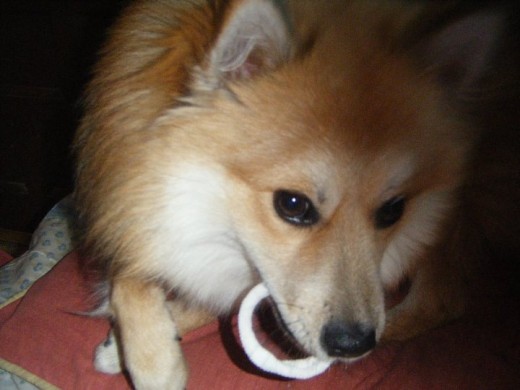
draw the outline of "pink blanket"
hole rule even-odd
[[[518,304],[504,301],[499,305],[485,305],[476,313],[403,344],[397,344],[379,348],[365,359],[348,367],[341,365],[335,366],[323,375],[307,381],[289,381],[265,376],[250,365],[233,335],[237,332],[233,321],[211,324],[187,335],[183,340],[183,346],[191,373],[187,389],[373,389],[507,389],[520,388],[520,319]],[[42,385],[49,384],[66,389],[101,388],[128,389],[129,385],[124,375],[111,376],[97,373],[92,366],[93,349],[106,337],[109,325],[105,320],[82,317],[70,313],[89,309],[89,289],[79,271],[79,260],[76,253],[72,253],[59,263],[52,271],[35,283],[25,296],[0,310],[0,368]]]

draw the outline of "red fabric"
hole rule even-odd
[[[264,377],[249,364],[233,335],[237,333],[233,325],[214,323],[188,334],[183,341],[183,348],[190,367],[189,389],[338,389],[370,388],[401,389],[443,389],[450,388],[487,389],[520,388],[520,338],[517,331],[520,327],[519,315],[512,315],[507,308],[471,317],[436,330],[408,343],[380,348],[365,359],[348,367],[337,365],[321,376],[308,381],[290,381]],[[0,310],[0,358],[20,366],[49,382],[64,389],[98,389],[102,388],[126,389],[130,386],[123,375],[112,376],[96,373],[92,364],[93,350],[106,336],[109,326],[105,320],[82,317],[70,313],[89,309],[89,289],[80,275],[77,255],[72,253],[32,287],[23,299]]]
[[[12,258],[13,257],[6,252],[0,249],[0,267],[9,262]]]

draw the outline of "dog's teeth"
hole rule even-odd
[[[304,359],[288,360],[282,360],[278,359],[261,345],[256,338],[253,329],[252,319],[255,307],[264,299],[270,295],[265,285],[261,283],[253,288],[244,299],[241,305],[238,318],[239,334],[244,349],[250,360],[258,367],[264,371],[274,374],[289,378],[300,379],[307,379],[321,374],[331,365],[331,361],[322,361],[312,356]]]

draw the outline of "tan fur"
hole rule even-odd
[[[178,336],[174,323],[170,318],[168,310],[164,302],[164,293],[160,287],[133,280],[113,280],[111,302],[115,316],[118,320],[120,325],[120,335],[127,368],[132,374],[134,385],[138,388],[164,388],[168,387],[179,388],[183,386],[186,380],[186,368],[183,361],[180,357],[180,345],[170,342]],[[147,328],[153,328],[154,332],[142,332]],[[163,344],[166,340],[170,348],[164,348]]]
[[[425,65],[413,34],[430,9],[390,1],[290,1],[283,13],[268,0],[198,1],[136,1],[123,15],[110,34],[86,97],[86,113],[75,140],[78,157],[76,199],[85,228],[85,247],[105,267],[110,285],[109,303],[117,324],[125,363],[137,388],[183,388],[187,373],[178,341],[178,330],[187,331],[209,319],[207,312],[228,313],[252,284],[262,280],[268,287],[282,318],[305,351],[326,358],[319,334],[328,321],[371,324],[378,339],[406,339],[462,314],[470,265],[482,253],[477,245],[479,228],[472,225],[469,217],[475,211],[460,202],[474,195],[465,192],[479,134],[457,110],[458,100],[438,81],[435,67]],[[277,215],[273,207],[273,192],[286,189],[305,194],[319,208],[320,220],[314,227],[293,227]],[[390,197],[404,194],[408,200],[402,220],[386,230],[374,229],[374,211]],[[237,69],[227,69],[226,57],[235,53],[218,52],[241,34],[259,34],[262,39]],[[248,24],[233,37],[233,26],[237,19],[255,18],[248,5],[265,11],[273,30],[251,32]],[[413,280],[407,299],[385,313],[384,292],[395,288],[405,276]],[[173,310],[166,297],[173,291]]]

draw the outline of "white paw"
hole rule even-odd
[[[103,343],[99,344],[95,351],[94,360],[94,366],[97,371],[107,374],[117,374],[121,372],[122,368],[121,359],[119,355],[119,350],[118,346],[117,341],[114,335],[113,330],[111,330],[108,335],[107,339]]]

